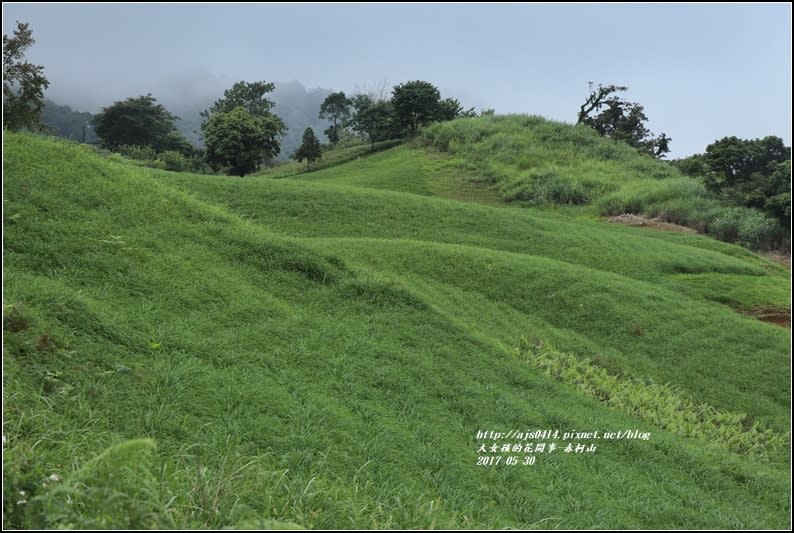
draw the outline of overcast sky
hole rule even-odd
[[[77,109],[94,112],[116,100],[151,92],[156,97],[215,98],[236,80],[299,81],[305,86],[347,91],[420,79],[434,83],[445,96],[457,96],[466,107],[495,108],[498,113],[528,113],[572,123],[588,92],[588,82],[628,85],[627,97],[644,105],[651,131],[672,136],[671,158],[701,152],[713,140],[732,134],[746,139],[776,134],[791,144],[791,6],[787,4],[674,5],[670,4],[604,5],[564,4],[336,4],[3,4],[3,34],[11,34],[17,20],[30,23],[36,43],[25,55],[28,60],[45,66],[45,74],[51,83],[47,96]]]

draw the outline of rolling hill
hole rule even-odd
[[[493,528],[784,528],[790,524],[790,330],[748,315],[754,310],[790,308],[790,272],[743,248],[694,234],[670,233],[606,224],[589,212],[506,207],[499,198],[521,186],[494,179],[482,167],[455,150],[439,151],[437,130],[426,143],[402,145],[287,179],[204,176],[144,169],[99,156],[88,147],[31,135],[6,133],[4,144],[4,527]],[[626,166],[604,167],[602,195],[614,194],[630,176],[610,177]],[[642,180],[646,163],[622,154],[612,165],[633,165]]]

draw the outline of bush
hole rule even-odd
[[[536,205],[554,204],[561,205],[582,205],[587,204],[592,200],[593,190],[600,185],[594,182],[581,181],[562,176],[551,170],[532,171],[524,178],[519,181],[505,182],[501,190],[501,194],[506,201],[524,201]]]
[[[156,158],[163,162],[166,170],[181,172],[189,170],[190,166],[189,160],[181,153],[173,150],[168,150],[159,154]]]
[[[450,151],[454,153],[456,149],[467,148],[479,142],[488,135],[490,122],[479,119],[460,119],[454,121],[435,124],[427,128],[423,132],[423,141],[433,146],[442,152]]]
[[[663,204],[670,212],[675,211],[674,219],[669,221],[685,225],[692,213],[687,213],[687,206],[703,206],[709,204],[708,194],[702,184],[694,179],[678,177],[664,180],[646,179],[627,181],[618,191],[602,197],[595,203],[602,215],[616,215],[624,213],[643,213],[653,216],[660,216],[653,211],[659,211]]]
[[[138,161],[152,161],[157,159],[157,151],[151,146],[145,145],[122,145],[117,148],[116,152],[130,159]]]
[[[721,209],[718,202],[714,199],[699,197],[682,197],[668,200],[648,207],[647,214],[652,217],[657,217],[667,222],[690,227],[701,233],[705,233],[709,223],[715,218],[715,213]]]
[[[207,166],[204,160],[203,151],[196,149],[192,150],[192,155],[188,156],[181,152],[176,150],[166,150],[162,152],[157,152],[152,146],[130,145],[122,145],[115,152],[123,156],[137,165],[151,168],[181,172],[191,171],[202,173],[208,171]]]
[[[722,241],[731,242],[736,242],[746,247],[756,250],[770,249],[782,237],[782,229],[775,221],[756,210],[742,207],[726,208],[718,212],[708,226],[707,232]]]

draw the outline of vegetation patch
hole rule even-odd
[[[780,458],[790,444],[790,433],[780,434],[753,420],[743,413],[735,413],[717,409],[707,404],[694,402],[682,396],[671,386],[644,381],[624,374],[617,376],[612,375],[605,369],[572,354],[560,351],[542,341],[530,343],[523,337],[515,353],[519,358],[542,370],[546,375],[576,388],[606,404],[668,431],[708,443],[714,443],[740,454],[749,454],[765,458]]]
[[[28,522],[35,528],[52,529],[145,529],[174,527],[160,502],[155,470],[155,443],[149,439],[139,439],[118,444],[109,448],[62,481],[57,474],[50,474],[43,488],[49,488],[43,494],[32,499],[28,511]]]
[[[628,144],[600,136],[595,130],[584,124],[573,126],[550,121],[537,116],[510,115],[466,118],[427,127],[422,138],[425,143],[451,155],[453,159],[472,168],[482,182],[496,184],[501,198],[505,201],[534,206],[579,206],[583,213],[608,217],[626,214],[636,214],[691,228],[727,242],[735,242],[754,250],[765,250],[779,247],[787,242],[785,227],[768,213],[735,204],[716,192],[702,178],[683,175],[677,166],[640,154]]]

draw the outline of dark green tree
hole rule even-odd
[[[391,103],[386,101],[376,101],[371,97],[367,95],[357,95],[353,97],[353,107],[355,111],[352,117],[351,122],[353,130],[368,137],[371,143],[373,150],[376,141],[382,140],[386,138],[391,130],[394,119],[394,112]]]
[[[780,137],[768,136],[762,139],[746,140],[734,136],[723,138],[707,146],[706,152],[703,156],[708,169],[703,178],[707,188],[727,200],[738,205],[758,208],[777,218],[787,227],[790,222],[791,180],[791,148],[786,146]]]
[[[624,86],[610,85],[604,86],[599,84],[595,90],[591,90],[589,95],[585,102],[580,107],[577,123],[582,124],[587,123],[587,120],[592,120],[592,113],[597,112],[610,101],[619,99],[614,93],[627,91],[628,87]]]
[[[447,98],[439,102],[436,120],[443,121],[453,120],[457,118],[472,117],[478,116],[475,110],[473,107],[465,110],[458,100],[454,98]]]
[[[708,165],[703,154],[693,154],[693,155],[683,158],[670,161],[670,164],[677,168],[681,173],[687,176],[701,178],[705,176],[708,171]]]
[[[393,88],[392,103],[397,124],[410,136],[415,136],[420,128],[437,119],[439,112],[440,94],[437,88],[428,82],[418,80],[401,84]]]
[[[664,133],[655,137],[645,125],[648,119],[644,112],[644,107],[635,102],[630,102],[619,97],[615,93],[626,91],[628,87],[612,85],[604,86],[600,85],[592,91],[580,109],[577,123],[589,125],[602,135],[626,143],[640,151],[656,158],[662,158],[669,150],[669,143],[673,140]]]
[[[777,163],[790,159],[790,147],[786,147],[780,137],[768,136],[762,139],[746,140],[733,136],[723,138],[707,146],[704,157],[712,174],[709,181],[709,187],[717,193],[724,187],[733,187],[740,183],[750,181],[754,174],[771,175]]]
[[[301,163],[305,159],[307,162],[307,170],[310,170],[311,163],[321,158],[322,157],[320,144],[313,131],[312,128],[306,128],[303,135],[303,140],[301,146],[293,153],[291,157]]]
[[[255,171],[259,166],[277,155],[280,146],[274,140],[283,123],[275,117],[254,116],[241,106],[229,112],[213,114],[204,128],[204,135],[207,162],[216,171],[224,168],[228,175],[237,175],[241,177]]]
[[[791,158],[774,165],[774,169],[765,182],[765,191],[766,195],[763,207],[764,211],[778,219],[785,228],[789,228],[791,224],[791,209],[792,205],[791,190]]]
[[[234,84],[231,88],[224,91],[224,97],[218,100],[207,110],[201,113],[203,120],[201,128],[204,135],[206,145],[206,129],[212,118],[217,115],[231,112],[241,107],[251,116],[263,119],[264,130],[269,136],[262,142],[260,162],[268,161],[280,153],[280,139],[286,131],[286,126],[281,118],[271,112],[275,105],[273,101],[264,96],[273,91],[275,86],[273,83],[261,81],[252,83],[241,81]]]
[[[34,65],[24,60],[24,52],[35,43],[28,23],[21,23],[17,20],[17,27],[11,38],[4,34],[3,39],[3,125],[4,129],[15,130],[26,128],[33,130],[41,129],[40,113],[44,105],[43,96],[44,90],[50,86],[43,73],[44,67],[40,65]]]
[[[341,134],[351,115],[351,111],[352,101],[346,97],[345,93],[341,91],[328,95],[320,107],[319,118],[332,121],[331,126],[327,129],[324,132],[332,144],[336,144],[339,140]]]
[[[204,120],[202,129],[206,124],[213,114],[227,113],[238,107],[242,107],[250,114],[256,116],[274,116],[270,111],[275,107],[275,103],[264,95],[273,91],[275,87],[274,83],[261,81],[257,82],[249,82],[241,81],[236,83],[229,89],[225,90],[223,98],[216,100],[210,108],[200,113]]]
[[[150,146],[158,152],[168,150],[191,151],[192,147],[177,131],[173,122],[179,118],[166,110],[151,94],[135,98],[131,97],[103,109],[93,117],[92,123],[102,146],[115,151],[120,147],[126,145]]]

